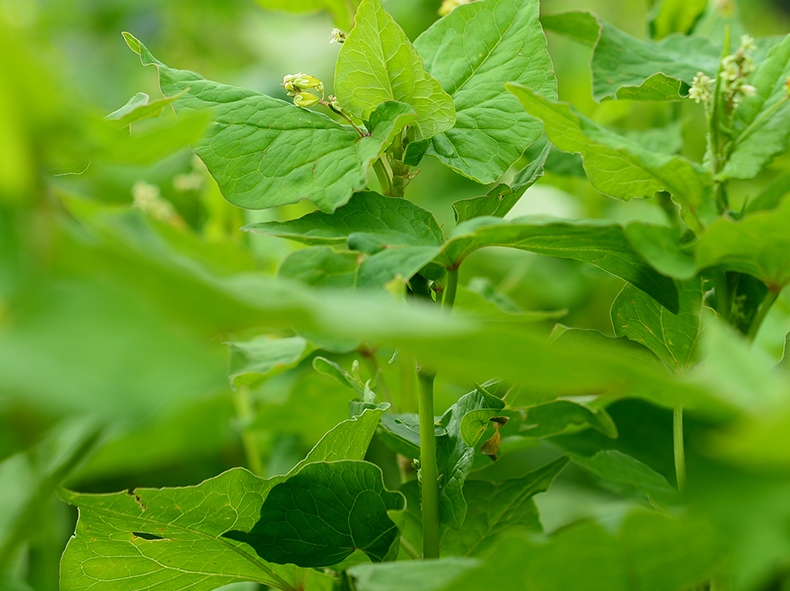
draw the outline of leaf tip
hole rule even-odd
[[[122,32],[122,35],[129,48],[137,54],[141,56],[141,42],[130,33],[126,32]]]

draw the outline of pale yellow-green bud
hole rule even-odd
[[[283,80],[282,86],[287,90],[289,96],[295,96],[304,90],[315,89],[323,95],[324,91],[323,83],[313,76],[298,73],[293,75],[286,75]]]
[[[714,80],[699,71],[693,80],[688,97],[698,103],[702,103],[707,106],[710,102],[712,95]]]
[[[468,4],[479,0],[443,0],[442,4],[439,9],[438,13],[440,16],[444,16],[448,14],[457,7],[461,5]]]
[[[295,95],[293,100],[295,105],[299,107],[309,107],[314,105],[320,101],[320,97],[317,96],[308,91],[301,91]]]

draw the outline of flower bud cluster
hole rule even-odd
[[[164,222],[170,222],[176,214],[174,207],[170,202],[162,198],[160,189],[158,186],[139,180],[134,185],[132,189],[133,203],[134,207],[146,213],[156,220]]]
[[[346,39],[346,34],[338,28],[334,28],[331,33],[331,38],[330,43],[334,43],[343,44]]]
[[[282,86],[286,89],[288,96],[292,96],[295,105],[301,107],[308,107],[314,105],[323,99],[324,95],[324,88],[323,83],[313,76],[298,73],[293,75],[286,75],[283,80]],[[317,91],[321,96],[314,94],[311,90]]]
[[[736,106],[743,96],[754,96],[757,90],[754,86],[744,83],[754,69],[754,62],[748,52],[756,49],[754,39],[748,35],[742,35],[741,43],[735,53],[724,58],[720,75],[722,82],[722,91]]]
[[[696,102],[701,103],[708,107],[711,101],[714,85],[714,80],[701,72],[698,72],[693,81],[688,96]]]

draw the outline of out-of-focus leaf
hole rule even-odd
[[[532,323],[557,319],[567,314],[567,310],[547,311],[523,311],[511,300],[497,291],[487,278],[478,277],[471,281],[467,287],[459,286],[457,292],[453,314],[459,316],[472,318],[489,322],[519,323],[517,322]]]
[[[309,13],[325,11],[330,13],[338,27],[348,30],[353,26],[354,18],[354,11],[357,3],[356,0],[255,0],[258,5],[265,9],[299,13]]]
[[[472,556],[486,559],[494,553],[503,536],[520,530],[524,531],[541,532],[542,528],[532,496],[545,492],[568,463],[567,458],[561,458],[521,478],[507,480],[497,484],[484,481],[467,481],[464,487],[464,494],[468,501],[466,517],[462,529],[457,531],[448,528],[442,539],[442,551],[452,555]]]
[[[278,338],[262,335],[249,341],[243,342],[229,342],[230,356],[230,380],[232,385],[236,387],[256,381],[278,368],[282,368],[293,364],[300,360],[304,354],[307,346],[307,341],[301,337]]]
[[[790,73],[790,36],[786,36],[782,42],[771,49],[767,57],[749,77],[749,82],[756,90],[754,96],[746,97],[736,110],[733,119],[732,126],[735,137],[728,160],[720,174],[723,179],[752,179],[776,156],[787,150],[790,139],[790,103],[787,99],[785,83]]]
[[[681,237],[678,229],[647,224],[640,222],[632,222],[624,226],[624,233],[629,243],[642,258],[661,274],[683,280],[692,279],[697,273],[697,267],[692,254],[681,242]]]
[[[649,16],[650,31],[653,39],[661,39],[673,33],[690,34],[706,10],[708,4],[707,0],[662,0],[653,7]]]
[[[143,44],[127,33],[125,37],[131,49],[140,55],[143,65],[156,65],[163,93],[170,95],[189,89],[185,95],[172,103],[179,114],[210,109],[213,119],[208,135],[193,146],[230,202],[241,207],[258,209],[292,203],[307,197],[322,210],[329,212],[346,203],[354,191],[362,190],[367,184],[368,167],[385,149],[397,133],[415,120],[414,109],[403,103],[388,102],[377,107],[378,123],[365,138],[325,116],[261,94],[207,80],[192,72],[170,68],[156,59]]]
[[[544,173],[544,166],[551,149],[551,144],[547,141],[544,147],[533,161],[517,174],[511,186],[501,184],[489,191],[487,195],[469,199],[460,200],[453,203],[454,214],[457,223],[483,216],[503,217],[512,209],[527,189],[533,185]]]
[[[596,100],[608,98],[659,101],[677,101],[685,98],[688,89],[697,73],[701,71],[712,77],[717,73],[722,50],[712,45],[706,38],[681,35],[671,35],[660,41],[641,40],[615,28],[589,12],[579,11],[570,11],[563,13],[542,16],[541,22],[548,29],[567,36],[594,48],[591,65],[593,80],[593,95]],[[700,0],[693,0],[685,6],[698,5]]]
[[[420,57],[400,27],[384,9],[379,0],[361,0],[355,19],[356,24],[343,44],[338,57],[335,75],[335,87],[338,99],[345,110],[366,121],[378,105],[386,101],[398,101],[412,105],[417,118],[415,123],[423,138],[427,139],[452,127],[455,122],[455,110],[452,98],[442,89],[442,85],[425,71]]]
[[[451,556],[435,560],[423,560],[410,562],[404,569],[405,562],[373,564],[362,564],[354,566],[347,571],[355,580],[355,590],[360,591],[401,591],[406,588],[412,591],[434,591],[445,588],[464,572],[480,564],[479,560],[466,557]]]
[[[165,107],[188,91],[184,90],[181,94],[166,98],[158,99],[151,102],[150,97],[146,94],[141,92],[136,94],[122,107],[106,116],[105,119],[111,121],[116,121],[118,126],[127,127],[137,121],[153,117],[157,117],[161,114]]]
[[[484,0],[462,5],[435,23],[415,41],[415,47],[425,62],[425,68],[454,99],[457,120],[453,128],[433,138],[429,151],[449,167],[463,175],[485,184],[494,182],[519,158],[525,149],[542,135],[542,127],[538,121],[520,110],[518,103],[503,88],[503,82],[515,80],[552,99],[556,98],[556,82],[544,35],[538,19],[538,0]]]
[[[711,181],[710,174],[700,165],[679,156],[664,154],[647,150],[637,143],[603,128],[579,113],[569,104],[549,101],[524,86],[508,84],[507,88],[518,97],[526,110],[543,121],[549,138],[560,150],[582,154],[585,169],[593,186],[601,192],[616,198],[627,200],[636,197],[652,197],[657,191],[670,192],[677,203],[694,216],[709,197]]]
[[[328,246],[317,246],[293,252],[284,259],[278,270],[278,277],[294,280],[313,286],[331,288],[352,288],[356,286],[359,263],[359,253],[347,251],[339,252]]]
[[[622,227],[616,223],[599,220],[566,221],[542,216],[528,216],[509,220],[494,218],[476,218],[460,224],[452,233],[440,257],[455,266],[473,251],[488,246],[504,246],[564,258],[570,258],[591,263],[632,283],[650,294],[670,309],[677,310],[677,291],[672,281],[656,272],[636,254],[625,238]]]
[[[700,316],[703,304],[702,280],[698,279],[677,283],[679,295],[679,309],[677,313],[672,313],[652,298],[630,285],[626,285],[613,303],[611,311],[612,323],[617,336],[624,336],[635,342],[642,344],[668,365],[674,372],[684,372],[695,362],[698,352],[698,339],[700,331]]]
[[[310,463],[271,489],[261,507],[260,518],[249,532],[235,530],[224,533],[223,537],[246,542],[265,560],[279,564],[293,563],[303,567],[329,566],[344,560],[358,548],[365,552],[373,561],[380,562],[397,551],[399,531],[388,515],[388,511],[403,511],[406,502],[401,494],[388,491],[384,488],[381,469],[373,464],[357,461]]]
[[[790,219],[790,201],[785,201],[776,209],[758,212],[745,216],[739,221],[723,218],[713,223],[694,245],[694,252],[699,270],[715,266],[727,270],[737,271],[751,275],[764,282],[770,289],[779,291],[790,282],[790,235],[787,230]]]
[[[743,211],[744,215],[758,211],[774,209],[778,206],[790,190],[790,175],[782,175],[776,179],[756,197],[748,201]]]

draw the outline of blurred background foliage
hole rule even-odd
[[[63,480],[77,490],[103,492],[139,486],[189,485],[246,462],[244,447],[252,441],[260,454],[262,476],[286,473],[330,427],[347,417],[350,391],[312,369],[312,352],[295,367],[235,392],[227,381],[229,352],[225,343],[254,337],[256,324],[211,281],[247,272],[272,275],[293,244],[239,232],[240,226],[255,220],[292,218],[309,211],[307,203],[264,212],[243,212],[226,203],[201,164],[185,146],[202,132],[206,120],[176,121],[169,112],[138,127],[133,139],[101,120],[140,91],[159,98],[155,70],[142,67],[119,35],[129,30],[172,66],[198,71],[205,77],[285,98],[281,77],[300,71],[318,76],[331,91],[337,47],[328,43],[333,25],[327,14],[293,15],[262,10],[251,0],[0,0],[0,588],[43,591],[57,588],[58,559],[73,528],[77,512],[57,500],[53,490]],[[462,284],[476,276],[487,277],[525,310],[569,310],[562,323],[612,334],[608,310],[623,282],[590,266],[513,251],[489,249],[474,254],[463,268]],[[661,220],[662,210],[649,201],[624,203],[603,197],[588,184],[574,159],[560,156],[545,177],[527,193],[512,215],[543,213],[567,217]],[[668,105],[619,101],[596,104],[590,95],[589,49],[549,33],[549,48],[557,71],[560,97],[594,119],[617,130],[665,126],[670,116]],[[452,228],[452,201],[484,194],[485,189],[428,159],[409,189],[409,198],[434,212],[440,223]],[[662,438],[672,426],[669,413],[626,401],[609,408],[631,453],[658,453],[651,465],[672,474],[671,449],[650,452],[643,434],[653,428]],[[615,515],[622,501],[591,486],[582,498],[577,484],[559,482],[558,492],[543,504],[547,531],[582,515]],[[648,0],[543,0],[543,12],[585,8],[638,37],[647,37]],[[712,1],[711,12],[732,8],[754,36],[785,34],[790,28],[790,4],[777,0]],[[412,40],[436,19],[440,0],[387,0],[383,2]],[[778,360],[790,323],[790,303],[786,297],[775,306],[757,345]],[[700,161],[705,143],[702,107],[682,104],[684,153]],[[511,456],[496,467],[493,478],[523,474],[541,463],[541,454]],[[469,385],[441,384],[437,393],[439,412],[452,403]],[[744,199],[772,181],[771,171],[754,182],[736,184],[734,199]],[[361,359],[363,377],[371,376],[363,355],[329,355],[345,367]],[[391,388],[399,382],[396,365],[383,369]],[[628,434],[621,427],[633,420],[642,421],[639,433]],[[775,161],[772,170],[787,168],[787,155]]]

